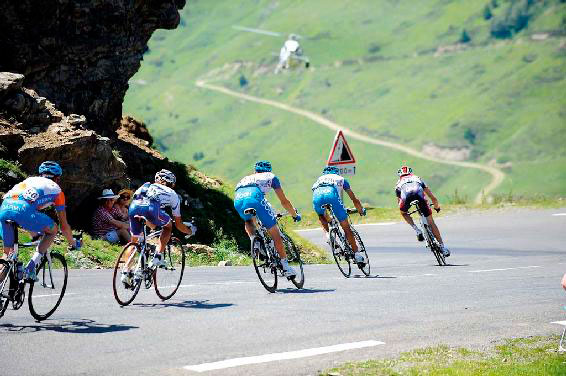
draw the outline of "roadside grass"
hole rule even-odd
[[[319,375],[324,376],[400,375],[462,375],[488,375],[492,376],[523,375],[566,375],[566,354],[561,354],[557,351],[559,336],[549,336],[547,337],[534,337],[514,339],[509,339],[487,351],[472,350],[465,348],[455,348],[442,345],[424,348],[402,353],[399,357],[393,359],[373,360],[362,362],[352,362],[324,371]]]

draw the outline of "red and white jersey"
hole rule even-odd
[[[428,187],[423,180],[418,176],[411,174],[400,177],[398,181],[395,188],[397,197],[402,198],[402,199],[410,193],[417,193],[422,195],[423,190]]]
[[[55,204],[55,210],[61,211],[65,209],[65,196],[58,184],[52,180],[44,177],[36,177],[30,177],[14,186],[9,192],[4,195],[3,199],[10,198],[17,200],[23,200],[28,202],[37,209],[42,209]]]

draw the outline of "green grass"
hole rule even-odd
[[[228,87],[314,111],[361,133],[406,144],[418,149],[429,143],[444,147],[465,147],[470,149],[472,159],[482,163],[499,162],[509,176],[495,193],[523,195],[542,194],[550,198],[566,195],[566,95],[566,49],[562,46],[566,29],[566,4],[555,0],[536,2],[529,26],[511,39],[497,40],[490,37],[490,22],[482,17],[487,0],[459,1],[454,0],[386,1],[327,2],[323,0],[272,2],[267,0],[235,2],[225,0],[212,2],[197,1],[189,3],[182,15],[183,24],[175,31],[157,31],[151,39],[140,70],[132,79],[123,109],[147,123],[160,149],[171,158],[194,165],[233,184],[250,171],[253,162],[259,158],[271,159],[292,202],[303,211],[310,210],[310,186],[318,175],[329,152],[333,132],[298,116],[194,87],[195,80],[216,69],[208,78]],[[409,163],[430,185],[442,201],[446,202],[455,189],[471,200],[489,181],[489,176],[482,172],[436,164],[385,148],[350,141],[358,163],[359,174],[351,179],[353,187],[362,200],[374,206],[396,206],[392,188],[396,181],[395,171],[402,162]],[[232,24],[303,35],[302,44],[316,69],[306,72],[301,70],[272,75],[276,59],[271,53],[278,51],[284,39],[234,31]],[[456,43],[464,27],[472,38],[467,49],[457,53],[434,56],[437,47]],[[554,36],[540,42],[531,40],[530,35],[541,31],[552,32]],[[499,7],[493,9],[494,17],[502,17],[511,2],[501,0]],[[245,76],[250,84],[240,89],[239,78]],[[231,71],[236,62],[245,62],[244,66]]]
[[[323,372],[319,375],[331,376],[339,376],[385,375],[389,376],[414,375],[457,375],[461,376],[484,375],[494,376],[505,375],[561,375],[566,374],[566,355],[557,353],[559,337],[554,335],[549,337],[534,337],[519,339],[510,339],[488,351],[481,351],[462,348],[453,348],[442,345],[402,353],[397,359],[373,360],[363,362],[349,363]]]

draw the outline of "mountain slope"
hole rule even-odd
[[[207,92],[193,86],[196,79],[203,78],[227,87],[313,111],[363,134],[386,139],[442,156],[454,151],[480,163],[498,162],[508,176],[498,191],[503,193],[565,195],[565,144],[565,80],[564,3],[557,1],[526,2],[529,24],[507,39],[498,39],[490,35],[501,20],[507,21],[523,2],[497,1],[498,7],[489,6],[493,18],[485,21],[484,14],[488,1],[442,1],[413,2],[372,1],[351,3],[314,1],[274,3],[269,1],[244,2],[235,5],[228,1],[194,2],[185,10],[179,30],[154,35],[140,72],[132,79],[124,109],[145,120],[160,147],[168,156],[191,163],[234,182],[247,172],[256,158],[270,158],[290,192],[290,197],[304,208],[309,207],[309,188],[324,163],[333,134],[304,119],[272,109]],[[456,190],[471,199],[488,183],[489,176],[479,172],[439,165],[383,148],[351,142],[359,164],[359,175],[352,179],[353,186],[366,202],[383,205],[394,205],[391,188],[397,166],[403,161],[410,162],[445,200]],[[285,32],[294,32],[304,36],[302,43],[316,69],[307,72],[299,70],[279,75],[272,74],[276,53],[283,40],[234,30],[232,24]],[[464,29],[471,39],[470,44],[456,44]]]

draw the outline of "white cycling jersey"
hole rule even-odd
[[[147,200],[159,203],[162,208],[171,207],[173,216],[177,217],[181,217],[180,208],[180,200],[178,194],[171,188],[158,183],[151,183],[147,182],[137,189],[133,196],[134,200]]]
[[[397,197],[401,198],[413,193],[417,193],[422,196],[423,194],[423,190],[428,187],[425,182],[418,176],[410,174],[411,175],[406,175],[400,178],[397,183],[395,188]]]
[[[351,190],[350,185],[348,181],[343,177],[339,175],[335,174],[324,174],[318,178],[316,182],[313,184],[312,189],[313,191],[319,187],[324,186],[335,186],[339,194],[342,189]]]
[[[236,191],[240,188],[246,187],[257,186],[264,194],[268,193],[272,189],[276,189],[281,188],[280,182],[277,176],[270,172],[263,172],[261,173],[257,173],[243,177],[240,181],[236,186]]]

